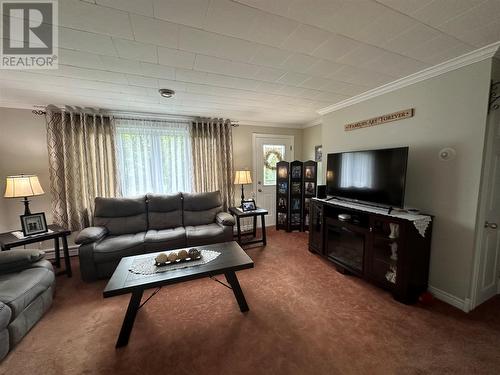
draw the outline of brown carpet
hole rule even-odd
[[[239,272],[238,276],[250,308],[248,314],[241,314],[231,291],[211,280],[205,279],[164,288],[140,310],[128,346],[116,351],[114,346],[128,301],[128,296],[103,299],[101,294],[106,281],[84,284],[76,271],[72,280],[60,275],[57,280],[57,291],[53,307],[0,366],[0,373],[11,374],[292,374],[500,374],[500,298],[493,299],[469,315],[438,301],[431,306],[407,306],[394,301],[389,294],[357,278],[337,273],[332,265],[307,251],[307,234],[269,231],[268,246],[249,249],[248,253],[256,263],[254,269]],[[74,270],[78,269],[78,260],[73,259]]]

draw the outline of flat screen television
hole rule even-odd
[[[403,208],[404,202],[408,147],[336,153],[327,154],[327,195],[346,200],[358,201],[385,207],[392,207]]]

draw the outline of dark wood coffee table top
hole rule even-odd
[[[195,246],[199,249],[217,251],[221,253],[217,258],[210,262],[205,264],[174,270],[164,272],[128,280],[129,270],[133,262],[138,259],[155,257],[159,252],[127,257],[122,258],[116,269],[104,290],[103,294],[104,298],[130,293],[138,289],[143,290],[205,277],[252,268],[254,264],[252,260],[235,241],[211,245]]]

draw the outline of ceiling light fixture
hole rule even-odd
[[[170,89],[159,89],[159,92],[161,96],[167,98],[171,98],[175,95],[175,91]]]

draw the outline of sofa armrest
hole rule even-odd
[[[0,331],[2,331],[7,328],[10,322],[12,313],[10,308],[7,305],[0,301]],[[0,344],[0,348],[2,346],[1,342]],[[7,341],[7,345],[8,347],[8,343]],[[1,353],[1,349],[0,352]],[[1,358],[1,354],[0,355]]]
[[[75,243],[78,244],[82,245],[91,243],[99,241],[102,238],[108,233],[108,230],[104,227],[88,227],[79,232],[75,240]]]
[[[13,250],[0,251],[0,274],[3,274],[15,272],[34,266],[32,265],[45,257],[45,252],[35,249],[13,249]]]
[[[233,226],[235,225],[235,221],[234,217],[230,214],[226,212],[219,212],[216,217],[216,222],[224,226]]]

